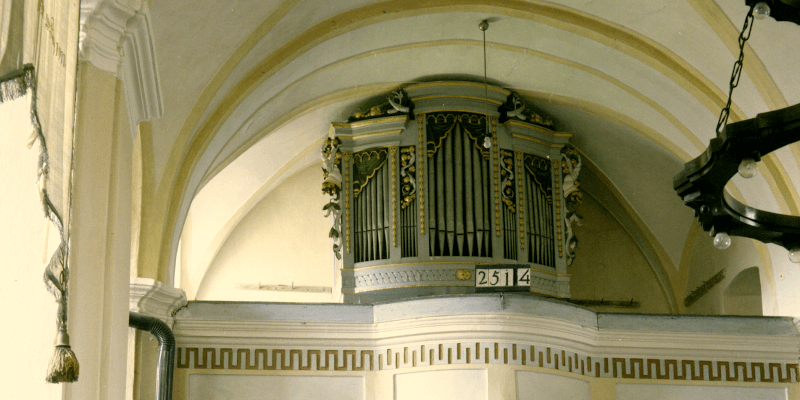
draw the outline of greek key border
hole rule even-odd
[[[486,364],[525,365],[568,372],[588,377],[672,380],[780,383],[794,383],[798,381],[798,365],[795,363],[676,359],[593,357],[560,349],[530,344],[467,342],[385,348],[380,350],[362,349],[305,349],[210,347],[177,347],[176,367],[181,369],[276,370],[374,371],[412,368],[431,365]]]

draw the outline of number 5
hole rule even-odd
[[[499,279],[498,275],[499,271],[495,270],[492,274],[492,275],[490,279],[490,285],[494,286],[498,284],[499,283]]]

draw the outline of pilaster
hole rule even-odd
[[[115,0],[90,0],[81,2],[79,46],[81,59],[100,69],[113,74],[124,82],[132,135],[136,134],[139,121],[158,119],[163,114],[161,93],[153,40],[152,28],[146,2]]]

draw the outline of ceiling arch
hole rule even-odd
[[[217,220],[210,242],[218,242],[239,216],[295,163],[327,132],[326,123],[345,119],[359,105],[404,84],[437,77],[478,80],[482,73],[480,33],[475,25],[489,15],[498,19],[487,32],[490,48],[489,78],[493,84],[513,89],[535,103],[551,103],[565,119],[586,113],[614,123],[645,139],[649,151],[665,151],[683,162],[697,155],[712,136],[717,113],[726,100],[727,75],[733,58],[727,33],[733,25],[727,17],[720,19],[716,8],[696,2],[655,2],[630,9],[632,3],[604,4],[605,9],[574,1],[464,1],[455,5],[450,1],[338,2],[309,11],[312,0],[290,0],[263,5],[261,21],[250,20],[251,31],[235,35],[228,58],[217,57],[208,81],[201,82],[191,97],[164,96],[192,104],[179,114],[165,113],[166,122],[153,123],[155,191],[156,217],[166,222],[157,238],[159,276],[170,276],[183,223],[191,205],[228,168],[242,173],[243,188]],[[800,180],[795,151],[765,160],[766,170],[756,183],[746,183],[745,200],[760,208],[796,212],[797,194],[793,180]],[[751,117],[778,104],[782,96],[770,78],[770,62],[755,59],[755,70],[745,69],[731,120]],[[266,165],[254,163],[247,152],[268,138],[275,143]],[[611,180],[625,179],[608,166],[598,163]],[[704,51],[698,50],[696,39],[682,40],[680,34],[700,36]],[[671,18],[681,12],[684,20],[677,24]],[[636,193],[622,193],[630,201],[635,202]],[[159,2],[154,3],[151,13],[159,13]],[[628,15],[617,12],[628,6]],[[725,0],[723,9],[734,8]],[[721,77],[715,70],[724,65]]]

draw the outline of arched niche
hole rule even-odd
[[[731,315],[751,315],[762,316],[762,304],[761,285],[758,267],[751,267],[740,271],[724,291],[723,296],[723,308],[724,314]]]

